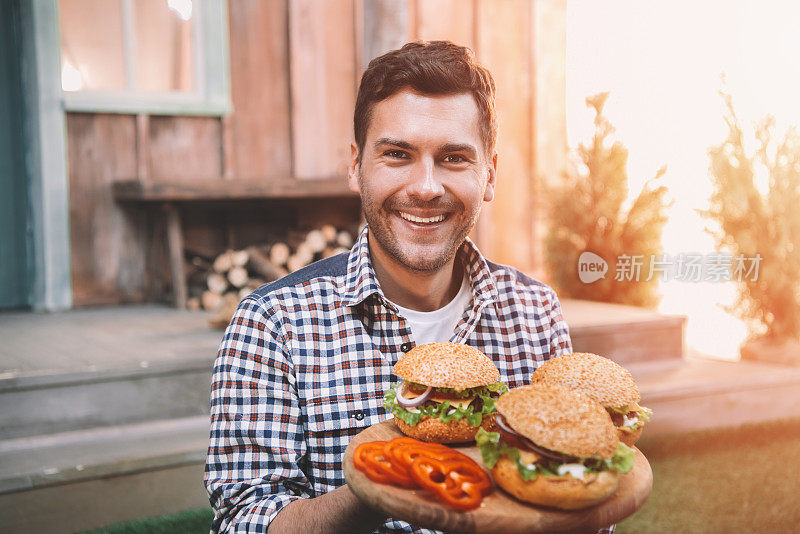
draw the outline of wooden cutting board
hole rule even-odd
[[[460,512],[440,503],[430,494],[423,490],[411,490],[373,482],[353,466],[353,450],[362,442],[390,440],[403,435],[390,419],[364,430],[353,438],[345,453],[344,462],[344,473],[348,484],[354,493],[373,507],[389,514],[394,518],[407,521],[416,526],[462,534],[524,534],[551,532],[592,532],[628,517],[641,507],[649,496],[652,486],[652,473],[649,463],[641,452],[635,448],[635,467],[630,473],[621,475],[618,490],[606,501],[594,507],[575,511],[563,511],[524,504],[495,486],[478,509],[470,512]],[[482,464],[479,450],[474,444],[452,447]]]

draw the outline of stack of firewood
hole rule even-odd
[[[218,312],[211,321],[214,326],[226,326],[239,302],[262,284],[276,280],[315,261],[348,251],[354,242],[353,234],[347,230],[338,229],[331,224],[305,232],[290,232],[285,240],[262,246],[251,246],[241,250],[227,250],[217,256],[213,260],[194,255],[190,259],[189,287],[190,293],[188,307],[195,310],[202,309]]]

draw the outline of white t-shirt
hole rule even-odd
[[[428,312],[413,310],[395,304],[400,314],[409,322],[413,339],[417,345],[434,342],[449,341],[453,334],[456,326],[462,317],[467,307],[471,302],[472,296],[468,279],[465,275],[458,293],[451,301],[440,309]]]

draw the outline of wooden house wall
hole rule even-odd
[[[229,2],[230,67],[233,113],[225,117],[143,116],[78,113],[67,114],[73,292],[75,306],[154,300],[167,296],[166,260],[161,216],[113,202],[109,186],[113,181],[137,177],[147,180],[269,180],[344,177],[352,134],[352,112],[360,74],[366,61],[361,50],[375,50],[375,43],[364,43],[364,0],[238,0]],[[450,39],[472,47],[495,77],[500,128],[496,200],[486,206],[474,236],[482,250],[493,260],[536,271],[541,264],[541,199],[537,199],[539,176],[559,173],[564,160],[563,122],[564,0],[406,0],[393,3],[403,10],[407,22],[403,39]],[[357,222],[358,203],[345,203],[345,210],[330,201],[316,200],[229,206],[197,205],[183,210],[186,249],[202,251],[250,242],[284,226]],[[392,16],[392,10],[382,10],[383,16]]]

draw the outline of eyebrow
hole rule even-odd
[[[441,152],[447,153],[452,152],[464,152],[473,158],[477,157],[477,149],[473,145],[464,143],[454,143],[450,144],[446,144],[441,148]]]
[[[376,148],[382,145],[390,145],[409,150],[413,150],[414,146],[408,142],[397,139],[384,137],[376,140],[373,146]]]
[[[477,150],[473,145],[465,143],[449,143],[442,146],[439,151],[440,153],[459,152],[464,152],[473,158],[477,157]],[[408,150],[415,150],[415,148],[412,144],[402,140],[385,137],[376,140],[373,146],[376,148],[383,145],[389,145]]]

